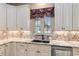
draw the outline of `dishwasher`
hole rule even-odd
[[[72,56],[73,55],[73,51],[72,47],[64,46],[59,46],[55,45],[53,46],[52,47],[52,51],[51,52],[52,56]]]

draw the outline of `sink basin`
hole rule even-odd
[[[32,40],[32,42],[44,43],[49,43],[49,41],[41,40]]]

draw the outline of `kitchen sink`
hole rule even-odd
[[[49,43],[49,41],[41,40],[32,40],[32,42],[44,43]]]

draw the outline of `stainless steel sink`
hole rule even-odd
[[[41,40],[32,40],[32,42],[44,43],[49,43],[49,41]]]

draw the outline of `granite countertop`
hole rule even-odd
[[[51,45],[55,45],[64,46],[75,47],[79,47],[79,42],[75,41],[63,41],[59,40],[61,41],[57,40],[51,40],[50,43]]]
[[[79,42],[75,41],[63,41],[55,40],[51,40],[50,43],[40,43],[36,42],[32,42],[31,43],[32,39],[26,39],[16,38],[18,39],[14,38],[8,38],[10,39],[6,39],[0,40],[0,45],[10,42],[24,42],[32,44],[38,44],[49,45],[53,45],[64,46],[75,47],[79,47]]]
[[[22,42],[32,44],[36,44],[47,45],[51,45],[48,43],[44,43],[32,42],[32,39],[27,39],[15,38],[8,38],[10,39],[6,39],[0,40],[0,45],[5,44],[11,42]]]

